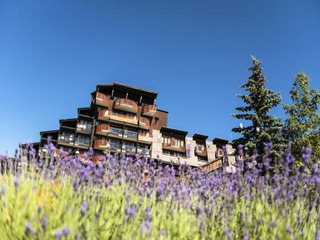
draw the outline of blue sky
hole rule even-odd
[[[297,1],[222,0],[212,1],[181,0],[143,1],[108,0],[102,1],[1,1],[0,5],[0,153],[8,151],[11,156],[18,143],[28,141],[39,141],[39,131],[58,129],[60,119],[76,117],[78,107],[89,106],[91,93],[97,83],[106,83],[119,82],[159,92],[157,102],[158,108],[169,111],[169,127],[188,131],[190,136],[196,133],[208,134],[210,140],[216,137],[232,140],[236,135],[230,129],[239,125],[240,121],[229,116],[235,112],[234,108],[243,104],[235,95],[244,92],[238,87],[245,82],[250,74],[248,70],[252,63],[250,57],[251,53],[263,62],[264,72],[268,80],[267,87],[281,94],[285,103],[290,103],[289,92],[293,82],[293,76],[303,70],[312,78],[311,87],[320,89],[320,0]],[[283,111],[280,107],[271,111],[275,116],[284,117]]]

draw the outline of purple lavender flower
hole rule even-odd
[[[55,147],[51,141],[48,145],[49,151],[51,155],[54,151],[55,149]]]
[[[34,235],[36,234],[36,231],[33,227],[29,221],[26,223],[25,234],[28,235],[30,233]]]
[[[244,151],[242,150],[244,150],[244,146],[242,145],[238,145],[237,149],[240,156],[243,156],[244,155]]]
[[[86,213],[88,209],[88,202],[84,200],[82,203],[81,209],[81,213],[83,217]]]
[[[147,205],[145,212],[145,217],[146,221],[151,222],[152,221],[151,208],[148,206]]]
[[[249,232],[246,228],[246,230],[244,230],[244,239],[242,240],[249,240]]]
[[[125,214],[129,216],[131,218],[135,218],[135,214],[136,208],[134,204],[129,205],[125,206]]]
[[[60,230],[57,230],[55,234],[56,238],[56,240],[60,240],[63,234],[64,233]]]
[[[79,181],[77,180],[75,180],[73,184],[74,191],[77,191],[78,190],[80,185],[79,186]]]
[[[69,227],[65,227],[62,231],[63,235],[66,237],[69,235],[70,229]]]
[[[108,178],[105,182],[105,187],[108,187],[110,184],[111,182]]]
[[[19,187],[20,183],[20,178],[17,174],[14,178],[14,185],[17,189]]]
[[[143,222],[140,226],[140,228],[142,232],[147,233],[151,228],[151,223],[148,221]]]
[[[196,212],[197,216],[198,216],[204,213],[204,206],[203,205],[199,203],[197,207]]]
[[[44,233],[45,231],[46,233],[46,228],[48,223],[46,217],[42,218],[40,221],[41,227]]]
[[[292,228],[288,225],[286,225],[286,230],[289,234],[292,230]]]
[[[230,232],[228,227],[227,226],[224,228],[224,232],[227,236],[229,240],[232,240],[233,238],[232,233]]]
[[[146,194],[147,198],[150,198],[152,193],[152,190],[148,188],[146,191]]]
[[[302,159],[303,163],[307,164],[309,163],[311,158],[312,148],[310,147],[303,147],[302,150],[303,154],[302,152]]]

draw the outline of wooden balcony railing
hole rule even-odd
[[[114,109],[122,110],[125,111],[135,113],[137,113],[138,105],[133,101],[129,99],[122,98],[118,98],[120,99],[115,100],[114,105]]]
[[[196,146],[196,147],[195,151],[198,156],[207,156],[207,152],[205,148],[206,147],[200,146]]]
[[[110,127],[108,124],[101,124],[97,126],[96,129],[96,134],[105,135],[107,135],[108,131],[109,133]]]
[[[105,107],[109,107],[109,100],[107,96],[101,93],[97,92],[96,95],[96,105],[105,106]]]
[[[117,112],[112,112],[114,113],[110,113],[109,115],[112,120],[127,122],[135,125],[138,124],[137,116],[132,114],[124,114]]]
[[[156,105],[145,105],[144,107],[143,105],[142,111],[142,115],[147,116],[153,117],[155,114],[157,110],[157,109]]]
[[[107,148],[107,144],[108,144],[107,140],[103,139],[98,139],[100,140],[95,140],[94,143],[94,148],[97,149],[103,149]]]
[[[53,155],[55,156],[53,157],[59,157],[57,156],[64,157],[69,155],[68,152],[58,149],[54,149]]]
[[[151,136],[139,133],[138,136],[138,140],[141,141],[152,142],[153,141],[153,137]]]
[[[94,155],[92,158],[92,162],[95,163],[106,161],[106,156],[102,155]]]
[[[186,151],[186,147],[184,146],[183,146],[176,144],[176,142],[174,138],[173,137],[169,143],[164,143],[163,142],[162,147],[165,148],[172,150],[181,152],[185,152]]]
[[[108,120],[110,118],[111,114],[111,112],[105,109],[104,110],[100,110],[98,113],[98,119],[101,120]]]
[[[212,172],[213,171],[221,167],[222,165],[222,158],[221,158],[217,160],[209,163],[205,165],[202,166],[202,171]]]
[[[79,154],[78,157],[79,160],[82,161],[89,161],[89,157],[84,154]]]
[[[141,117],[140,117],[139,121],[139,125],[141,128],[148,129],[150,128],[150,122],[147,118]]]

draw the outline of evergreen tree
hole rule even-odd
[[[320,101],[320,93],[315,89],[309,89],[310,81],[309,77],[304,73],[300,73],[294,77],[295,80],[292,88],[290,94],[293,104],[291,105],[287,104],[283,104],[283,108],[288,116],[285,122],[285,129],[284,133],[286,138],[291,142],[292,147],[292,151],[297,160],[301,160],[302,152],[302,147],[312,147],[315,156],[320,156],[320,116],[318,112],[319,105]]]
[[[280,159],[280,149],[284,143],[284,139],[281,132],[283,124],[279,118],[269,115],[270,110],[280,104],[281,100],[280,94],[266,88],[266,79],[262,72],[261,62],[252,56],[253,64],[249,69],[252,73],[249,77],[247,82],[241,86],[248,93],[247,95],[237,94],[237,97],[241,98],[244,102],[245,106],[235,108],[240,113],[232,114],[235,118],[246,120],[250,122],[248,126],[242,127],[242,122],[239,127],[233,128],[232,131],[241,134],[241,137],[233,141],[233,145],[236,147],[240,145],[244,147],[246,154],[251,155],[256,154],[258,162],[262,162],[265,151],[266,145],[272,143],[272,149],[269,156],[274,160]]]

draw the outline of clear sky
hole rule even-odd
[[[249,75],[248,69],[252,63],[250,57],[251,53],[263,62],[264,73],[268,80],[267,87],[282,94],[283,102],[290,103],[289,91],[293,83],[293,76],[303,70],[312,78],[311,87],[320,89],[320,0],[314,0],[241,0],[214,0],[210,1],[192,0],[163,0],[159,1],[141,0],[127,0],[21,1],[1,0],[0,6],[0,153],[7,151],[12,155],[19,142],[32,141],[39,141],[39,131],[59,129],[59,119],[73,118],[77,116],[77,108],[90,106],[90,93],[95,90],[96,84],[118,82],[158,92],[157,108],[169,111],[169,127],[188,131],[190,137],[195,133],[202,133],[208,135],[210,140],[217,137],[233,140],[235,136],[231,129],[239,125],[239,121],[229,115],[235,112],[234,108],[244,104],[235,95],[244,91],[239,86],[246,82]],[[276,116],[284,117],[283,110],[279,107],[271,112]]]

